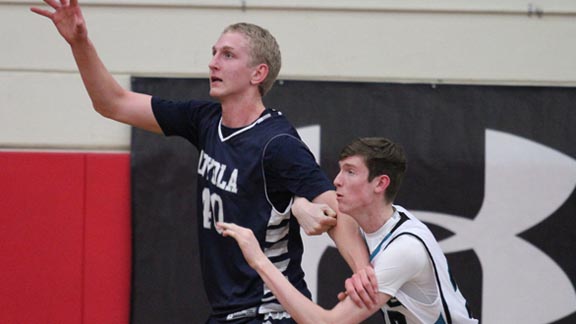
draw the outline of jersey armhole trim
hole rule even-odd
[[[394,240],[403,235],[408,235],[413,237],[420,241],[424,246],[431,261],[433,266],[434,272],[435,277],[442,303],[447,322],[447,324],[452,324],[451,316],[443,291],[437,269],[436,263],[428,247],[423,239],[417,235],[413,233],[407,232],[402,232],[390,240],[384,249],[394,241]]]
[[[294,200],[294,194],[291,198],[287,208],[282,212],[277,210],[273,203],[271,201],[268,192],[264,162],[265,155],[268,147],[271,142],[276,139],[283,136],[287,136],[296,140],[300,142],[307,147],[305,143],[296,137],[290,134],[286,133],[281,133],[283,134],[278,134],[269,139],[266,143],[262,152],[261,161],[261,169],[263,180],[264,190],[266,198],[268,202],[274,211],[283,214],[287,212],[291,207]]]

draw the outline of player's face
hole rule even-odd
[[[212,49],[213,57],[209,64],[210,74],[210,95],[215,98],[221,100],[227,97],[240,94],[241,96],[250,86],[250,80],[255,68],[250,66],[251,58],[249,48],[249,41],[243,34],[234,32],[223,33]]]
[[[338,206],[341,211],[354,217],[358,213],[362,213],[374,200],[374,183],[368,181],[369,171],[362,157],[358,156],[352,156],[339,161],[340,171],[333,181],[336,187],[337,199],[339,204]]]

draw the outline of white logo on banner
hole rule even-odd
[[[485,192],[483,204],[477,216],[472,220],[457,216],[423,211],[413,211],[422,221],[441,226],[456,234],[440,242],[445,253],[473,250],[479,258],[482,268],[482,321],[488,323],[515,323],[538,324],[553,322],[576,311],[576,292],[568,276],[549,256],[517,235],[543,221],[555,212],[568,198],[576,186],[576,161],[560,152],[520,137],[492,130],[486,130]],[[320,259],[326,248],[335,246],[327,235],[310,237],[303,234],[305,249],[303,265],[314,300],[317,296],[317,271]]]

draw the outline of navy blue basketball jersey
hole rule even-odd
[[[216,222],[222,221],[234,223],[252,229],[266,255],[297,289],[307,296],[311,296],[305,284],[301,263],[303,249],[298,222],[290,213],[291,202],[294,195],[312,199],[333,187],[316,162],[312,154],[302,142],[293,126],[278,112],[268,109],[253,123],[245,127],[224,132],[221,123],[222,110],[219,103],[204,101],[174,102],[152,98],[153,112],[165,135],[177,135],[188,139],[199,151],[199,161],[196,169],[198,176],[198,210],[197,217],[201,264],[206,292],[215,316],[223,318],[243,314],[246,310],[264,313],[283,310],[281,306],[257,274],[246,262],[236,242],[231,238],[220,236],[215,227]]]

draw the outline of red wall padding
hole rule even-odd
[[[128,323],[130,303],[131,228],[130,221],[130,154],[63,153],[0,152],[0,323],[20,324],[39,323]]]

